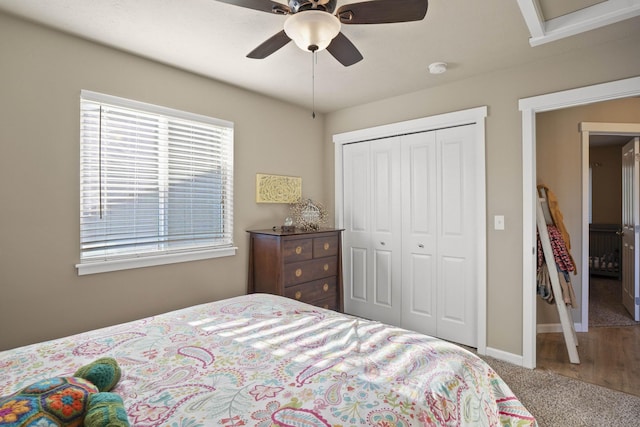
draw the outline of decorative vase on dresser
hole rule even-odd
[[[275,294],[295,299],[309,304],[342,312],[343,303],[341,230],[331,229],[283,231],[279,229],[269,229],[265,230],[249,230],[250,240],[248,282],[248,293],[261,292]]]

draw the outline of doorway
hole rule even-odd
[[[582,263],[588,267],[588,274],[582,279],[582,308],[581,315],[582,331],[587,333],[590,323],[591,302],[589,297],[597,292],[601,292],[603,298],[615,298],[620,293],[618,301],[608,301],[604,318],[597,318],[598,324],[608,324],[612,326],[636,324],[624,320],[625,314],[621,308],[622,302],[621,286],[628,286],[633,277],[623,277],[624,270],[622,266],[623,246],[618,239],[619,249],[607,244],[607,248],[600,250],[598,254],[590,254],[594,247],[594,239],[602,239],[605,243],[612,238],[620,239],[623,233],[624,216],[625,205],[622,153],[623,148],[630,140],[640,135],[640,123],[581,122],[579,128],[581,136],[583,159],[582,182],[582,197],[588,200],[587,204],[583,203],[582,221],[582,236],[587,242],[587,252],[583,252]],[[593,186],[602,171],[610,178],[603,177],[604,188],[600,185]],[[620,279],[621,283],[614,281],[604,281],[596,276]],[[597,233],[593,232],[593,224],[601,224]],[[592,203],[592,195],[596,195],[595,203]],[[592,272],[597,273],[592,281]],[[604,210],[602,205],[608,205]],[[621,228],[615,230],[616,225]],[[631,270],[626,271],[629,276]],[[591,192],[594,187],[595,194]]]
[[[519,107],[522,113],[522,127],[523,131],[522,146],[523,194],[523,245],[522,249],[523,259],[523,352],[522,365],[529,368],[536,368],[536,330],[537,324],[536,301],[536,257],[535,253],[536,241],[536,184],[537,180],[536,163],[536,115],[543,112],[564,109],[570,107],[590,104],[598,102],[631,97],[636,97],[640,95],[640,76],[628,79],[554,93],[520,100]],[[583,236],[581,244],[581,254],[588,253],[588,240]],[[588,264],[582,262],[581,271],[582,278],[588,276]],[[588,199],[582,198],[583,212],[588,210],[583,207],[588,203]],[[588,218],[582,222],[588,223]]]
[[[634,131],[640,131],[640,124],[602,123],[606,120],[640,120],[640,115],[632,116],[626,113],[630,107],[640,111],[640,99],[629,98],[541,113],[537,117],[537,178],[547,183],[561,195],[558,199],[571,236],[572,252],[579,267],[587,265],[586,274],[571,277],[580,296],[580,308],[574,310],[574,320],[579,326],[577,335],[580,364],[570,364],[563,335],[554,332],[555,320],[540,309],[549,307],[538,298],[538,326],[544,325],[549,327],[545,332],[537,335],[537,349],[536,365],[540,368],[621,391],[630,392],[639,390],[640,383],[631,372],[638,362],[635,352],[640,348],[640,328],[627,327],[610,317],[598,318],[592,309],[599,307],[593,303],[594,291],[605,289],[616,301],[606,301],[623,316],[621,284],[619,280],[621,248],[615,249],[616,232],[620,230],[623,221],[622,172],[622,145],[631,139]],[[596,123],[581,122],[583,117],[603,120]],[[591,328],[593,319],[606,322]],[[580,252],[582,235],[587,251]],[[607,314],[617,314],[612,310]]]

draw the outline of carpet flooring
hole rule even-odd
[[[640,325],[640,322],[635,322],[631,317],[622,304],[622,283],[618,280],[591,276],[589,284],[589,327],[629,326]]]
[[[524,405],[536,418],[540,427],[640,426],[640,397],[585,382],[547,370],[541,369],[530,370],[487,356],[482,357],[505,381]],[[634,322],[621,303],[621,282],[610,278],[591,277],[590,282],[589,317],[589,327],[599,328],[640,325],[640,322]]]
[[[501,376],[524,405],[536,418],[540,427],[579,427],[614,426],[640,426],[640,397],[635,396],[580,381],[547,371],[526,369],[485,355],[484,360]]]

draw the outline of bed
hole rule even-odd
[[[6,396],[38,380],[54,376],[72,375],[79,367],[103,356],[115,357],[122,369],[122,378],[113,391],[122,396],[132,426],[198,427],[203,426],[301,426],[447,426],[452,425],[523,426],[536,425],[535,420],[498,375],[476,355],[450,343],[395,327],[334,312],[275,295],[251,294],[196,306],[72,336],[0,352],[0,396]]]

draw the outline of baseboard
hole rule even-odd
[[[525,367],[524,359],[522,355],[518,355],[501,350],[489,347],[486,347],[486,355],[496,359],[508,362],[518,366]],[[537,324],[537,333],[549,333],[558,332],[563,333],[560,322],[555,324]],[[574,323],[574,325],[576,332],[582,332],[582,323]]]
[[[536,330],[537,333],[559,333],[563,332],[562,327],[560,323],[556,323],[552,324],[538,324]],[[576,332],[587,332],[583,330],[582,323],[574,323],[574,327]]]
[[[494,358],[500,360],[508,362],[518,366],[524,366],[524,361],[523,356],[511,353],[501,350],[489,347],[486,347],[486,355]]]
[[[537,324],[536,331],[536,333],[553,333],[562,332],[562,329],[561,324],[557,323],[553,323],[555,324]]]

